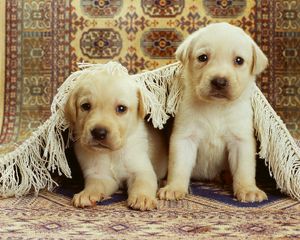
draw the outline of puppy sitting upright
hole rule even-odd
[[[191,177],[195,179],[215,179],[223,170],[230,169],[233,179],[233,186],[234,194],[239,201],[246,202],[262,201],[267,198],[266,194],[256,186],[255,175],[255,158],[256,148],[253,125],[253,111],[251,105],[251,95],[256,76],[266,68],[268,61],[264,54],[257,45],[242,29],[226,23],[216,23],[199,30],[190,35],[179,47],[176,52],[176,57],[183,65],[183,76],[184,86],[183,95],[175,120],[174,127],[171,137],[167,185],[158,192],[159,198],[171,200],[183,198],[188,190],[188,185]]]
[[[65,114],[75,135],[75,152],[82,170],[85,182],[84,190],[73,196],[73,204],[77,207],[85,207],[93,205],[117,191],[119,187],[126,183],[128,188],[128,205],[134,209],[149,210],[156,208],[157,177],[161,178],[165,176],[167,165],[167,152],[163,139],[157,131],[144,124],[144,108],[140,92],[136,84],[129,75],[121,71],[113,74],[109,73],[105,70],[95,70],[91,73],[84,73],[78,80],[65,106]]]

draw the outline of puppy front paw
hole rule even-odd
[[[74,195],[72,200],[72,204],[76,207],[81,208],[87,207],[96,206],[97,202],[103,200],[105,196],[103,195],[105,194],[94,191],[84,190]]]
[[[128,206],[132,208],[133,209],[144,211],[148,210],[152,210],[157,208],[157,200],[154,198],[153,197],[142,194],[138,195],[133,195],[129,196],[128,201],[127,199]]]
[[[179,200],[183,198],[184,198],[188,191],[182,188],[174,187],[170,185],[166,185],[165,187],[161,188],[158,192],[158,198],[162,200]]]
[[[242,202],[261,202],[268,199],[267,195],[261,190],[255,186],[256,187],[242,187],[238,188],[235,192],[235,195],[238,200]]]

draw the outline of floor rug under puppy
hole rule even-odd
[[[157,211],[145,212],[135,211],[128,209],[125,200],[127,196],[121,192],[93,208],[83,209],[76,209],[70,203],[73,192],[79,190],[69,186],[56,189],[53,193],[42,191],[37,198],[30,195],[20,198],[8,198],[0,201],[0,213],[1,223],[0,234],[1,238],[22,239],[40,238],[45,239],[172,239],[243,239],[247,238],[252,239],[296,239],[300,237],[299,223],[300,219],[300,203],[275,191],[272,184],[259,185],[268,193],[269,200],[261,203],[245,204],[233,200],[231,188],[211,183],[193,183],[191,189],[193,194],[177,202],[159,201],[159,207]]]

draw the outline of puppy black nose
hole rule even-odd
[[[108,133],[107,129],[103,128],[95,128],[91,130],[91,133],[93,137],[97,140],[104,140],[106,137]]]
[[[228,82],[226,78],[218,77],[215,78],[211,80],[211,85],[217,90],[221,90],[225,88],[227,86]]]

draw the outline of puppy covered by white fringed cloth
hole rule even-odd
[[[134,209],[142,210],[151,210],[157,207],[156,196],[158,181],[165,177],[167,169],[167,142],[162,131],[153,128],[151,123],[146,124],[144,120],[145,114],[141,92],[136,81],[132,80],[126,69],[120,67],[118,71],[108,71],[108,69],[96,69],[80,76],[75,85],[65,106],[65,116],[69,123],[74,139],[74,149],[84,177],[84,189],[73,196],[73,205],[77,207],[89,207],[110,196],[117,191],[120,187],[127,186],[128,198],[128,206]]]
[[[53,100],[51,108],[51,115],[47,121],[43,124],[24,142],[13,151],[7,154],[0,155],[0,197],[21,196],[28,193],[33,190],[36,194],[42,189],[46,189],[50,190],[58,184],[53,180],[51,173],[55,171],[68,177],[71,177],[71,172],[65,154],[65,148],[69,145],[63,139],[62,133],[70,127],[70,122],[66,120],[64,109],[77,80],[85,74],[103,69],[112,73],[116,71],[124,71],[124,67],[115,62],[109,62],[106,64],[79,64],[80,70],[70,75],[58,90],[58,92]],[[285,125],[273,109],[257,86],[253,83],[251,94],[251,104],[253,111],[253,126],[255,131],[255,135],[260,144],[258,153],[259,157],[264,159],[269,168],[270,175],[273,176],[282,192],[286,193],[296,199],[300,200],[300,150],[293,138],[292,138]],[[162,129],[170,115],[175,115],[182,96],[182,66],[180,62],[177,62],[151,71],[147,71],[132,76],[131,80],[136,82],[141,92],[142,100],[144,104],[144,109],[148,116],[147,120],[152,122],[155,127]],[[72,139],[72,133],[70,130],[68,139]]]

